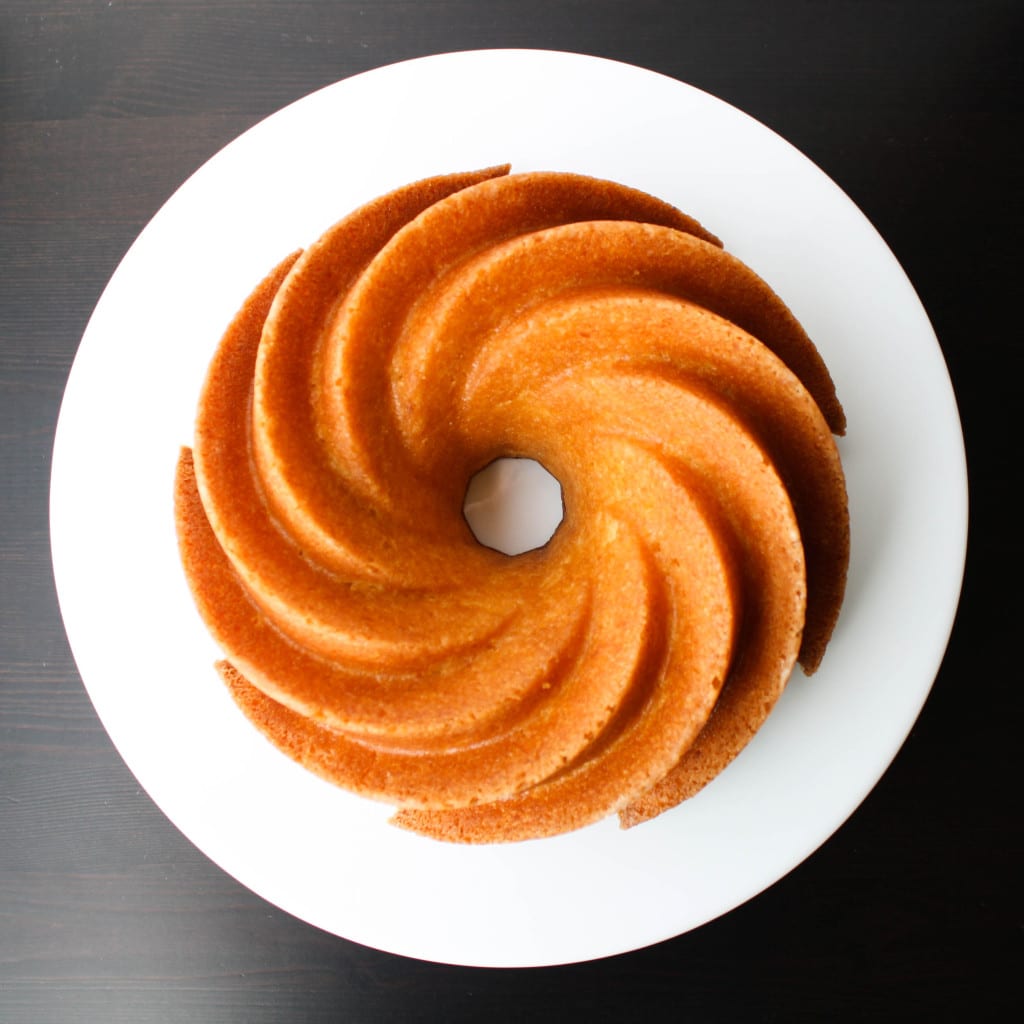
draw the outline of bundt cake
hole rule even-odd
[[[225,655],[218,670],[241,710],[280,750],[337,785],[396,806],[395,824],[441,839],[483,843],[537,838],[576,829],[616,813],[627,827],[658,814],[701,789],[737,755],[766,718],[798,661],[811,674],[822,659],[842,603],[849,550],[848,500],[834,435],[845,431],[844,413],[819,352],[779,297],[700,224],[671,205],[624,185],[569,173],[518,173],[500,167],[422,180],[369,202],[278,265],[253,291],[219,343],[201,393],[193,445],[181,451],[174,510],[185,573],[202,617]],[[564,519],[544,547],[511,557],[477,542],[462,513],[467,483],[483,466],[507,456],[535,458],[562,484]]]

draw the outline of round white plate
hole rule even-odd
[[[851,814],[889,765],[920,711],[943,655],[959,594],[966,536],[966,470],[958,416],[942,354],[916,295],[884,242],[844,194],[801,154],[762,125],[705,93],[645,70],[586,56],[540,51],[475,51],[419,59],[359,75],[312,94],[247,131],[193,175],[152,219],[113,276],[89,323],[67,385],[53,455],[51,499],[52,552],[61,607],[76,662],[99,715],[129,767],[165,814],[218,865],[273,904],[340,937],[412,957],[467,965],[526,966],[581,961],[639,948],[697,927],[756,895],[799,864]],[[389,827],[390,809],[338,791],[285,759],[238,715],[212,668],[218,653],[196,614],[179,565],[172,515],[172,480],[179,447],[191,443],[194,411],[206,365],[229,318],[266,270],[361,202],[422,176],[507,162],[515,169],[571,170],[615,179],[666,198],[701,220],[769,281],[801,318],[833,372],[850,424],[841,446],[851,497],[853,550],[847,602],[823,668],[811,681],[797,674],[770,720],[743,755],[697,798],[648,824],[622,833],[613,819],[562,838],[487,848],[449,846]]]

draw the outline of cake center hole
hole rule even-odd
[[[558,480],[535,460],[524,458],[499,458],[474,475],[468,484],[463,509],[465,517],[475,537],[481,544],[509,555],[516,555],[544,546],[553,535],[562,520],[564,511],[561,487]]]

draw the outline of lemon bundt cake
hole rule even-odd
[[[764,721],[798,661],[809,674],[819,666],[842,604],[850,548],[846,490],[834,437],[845,430],[843,411],[819,352],[777,294],[697,222],[661,200],[617,183],[566,173],[511,173],[501,167],[419,181],[362,206],[274,269],[251,294],[216,348],[200,398],[194,444],[181,452],[174,509],[185,572],[201,615],[225,656],[218,668],[238,706],[274,744],[314,772],[351,791],[394,804],[396,824],[437,838],[466,842],[510,841],[559,834],[616,813],[627,827],[663,812],[703,787],[738,754]],[[546,546],[512,557],[479,544],[462,514],[467,482],[483,467],[507,455],[536,459],[560,481],[564,519]]]

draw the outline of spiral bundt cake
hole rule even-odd
[[[226,658],[218,667],[238,706],[272,742],[308,768],[345,788],[396,805],[396,824],[438,838],[468,842],[508,841],[559,834],[618,812],[624,826],[648,819],[698,791],[733,759],[764,721],[798,661],[809,674],[819,665],[843,601],[849,543],[845,484],[833,435],[846,427],[828,370],[798,322],[771,289],[697,222],[658,199],[616,183],[565,173],[512,173],[501,167],[415,182],[359,208],[272,271],[248,298],[216,350],[200,399],[194,444],[179,461],[174,504],[183,564],[198,608]],[[545,547],[511,558],[478,543],[461,513],[467,482],[482,468],[503,455],[535,458],[561,482],[564,520]]]

